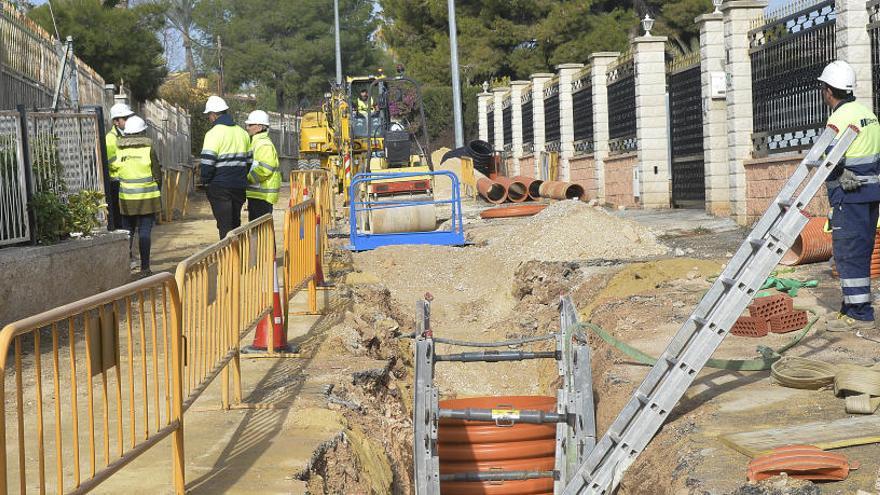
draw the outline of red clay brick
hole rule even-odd
[[[792,332],[804,328],[808,322],[807,311],[790,311],[792,312],[769,318],[770,332],[778,334]]]
[[[785,294],[777,294],[775,295],[757,298],[751,303],[748,309],[751,316],[759,318],[770,318],[793,312],[793,301],[791,297]]]
[[[741,316],[735,323],[729,332],[734,335],[753,338],[766,336],[770,330],[770,326],[769,321],[765,318],[759,318],[748,316]]]

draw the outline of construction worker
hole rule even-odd
[[[357,112],[364,117],[369,117],[370,114],[376,110],[376,106],[367,89],[362,89],[356,102],[357,106]]]
[[[832,210],[829,215],[832,232],[833,255],[840,277],[843,299],[839,313],[827,320],[827,330],[832,331],[855,330],[858,336],[876,338],[875,317],[872,305],[870,267],[880,204],[880,125],[875,114],[861,103],[855,101],[853,93],[855,85],[855,72],[849,64],[843,61],[835,61],[826,66],[818,79],[821,83],[821,94],[826,104],[833,109],[828,121],[842,133],[851,125],[860,133],[826,181],[827,193]]]
[[[241,210],[245,200],[245,190],[247,186],[247,177],[250,167],[250,138],[247,132],[235,124],[228,112],[229,108],[225,101],[218,96],[212,95],[207,100],[204,112],[213,126],[206,134],[200,157],[200,174],[217,226],[220,238],[224,238],[228,232],[240,226],[241,222]]]
[[[111,179],[108,192],[108,202],[110,213],[110,217],[113,223],[109,228],[114,229],[119,227],[118,195],[119,193],[119,181],[117,176],[118,172],[116,168],[117,152],[117,140],[124,135],[123,131],[127,118],[131,117],[134,113],[128,105],[124,103],[117,103],[112,106],[110,110],[110,117],[112,124],[110,131],[105,135],[105,143],[108,162],[109,174]]]
[[[147,127],[143,119],[137,116],[132,116],[127,119],[124,129],[125,135],[117,140],[117,176],[120,182],[119,203],[123,226],[129,231],[130,245],[130,253],[136,231],[139,243],[140,271],[142,276],[150,275],[151,232],[155,219],[155,214],[161,210],[160,186],[162,180],[160,164],[150,138],[145,135]]]
[[[250,113],[245,123],[247,131],[251,138],[250,150],[252,157],[251,169],[247,177],[248,185],[246,192],[248,204],[248,220],[252,221],[264,215],[272,213],[273,205],[278,199],[281,182],[281,176],[277,151],[268,134],[270,124],[268,114],[261,110],[256,110]]]

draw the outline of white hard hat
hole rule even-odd
[[[112,121],[118,118],[125,118],[134,115],[134,113],[131,108],[127,104],[123,103],[116,103],[111,107],[110,112],[110,117]]]
[[[133,116],[127,119],[124,130],[125,135],[137,134],[146,130],[147,126],[144,120],[137,116]]]
[[[213,113],[217,113],[228,110],[229,108],[225,100],[218,96],[213,95],[208,97],[205,107],[204,114]]]
[[[249,114],[245,123],[247,125],[257,124],[259,125],[270,126],[268,114],[262,110],[254,110]]]
[[[840,90],[849,91],[853,91],[855,87],[855,73],[852,67],[845,61],[838,60],[830,63],[823,69],[822,73],[817,80],[824,82],[829,86]]]

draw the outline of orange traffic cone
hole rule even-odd
[[[283,324],[283,319],[276,261],[273,265],[274,279],[273,293],[272,330],[272,347],[275,352],[296,352],[287,342],[286,330]],[[266,351],[268,348],[267,340],[268,326],[269,317],[263,319],[258,323],[252,345],[242,350],[245,353],[250,353],[258,351]]]

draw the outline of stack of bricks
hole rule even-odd
[[[633,188],[633,176],[634,170],[638,165],[638,156],[634,153],[624,153],[626,154],[613,155],[605,160],[605,203],[615,206],[625,206],[629,207],[637,205]]]
[[[741,316],[731,329],[731,334],[740,336],[753,337],[762,337],[770,333],[782,334],[801,329],[808,323],[807,311],[794,310],[792,298],[784,293],[776,295],[757,298],[749,306],[749,316]]]

